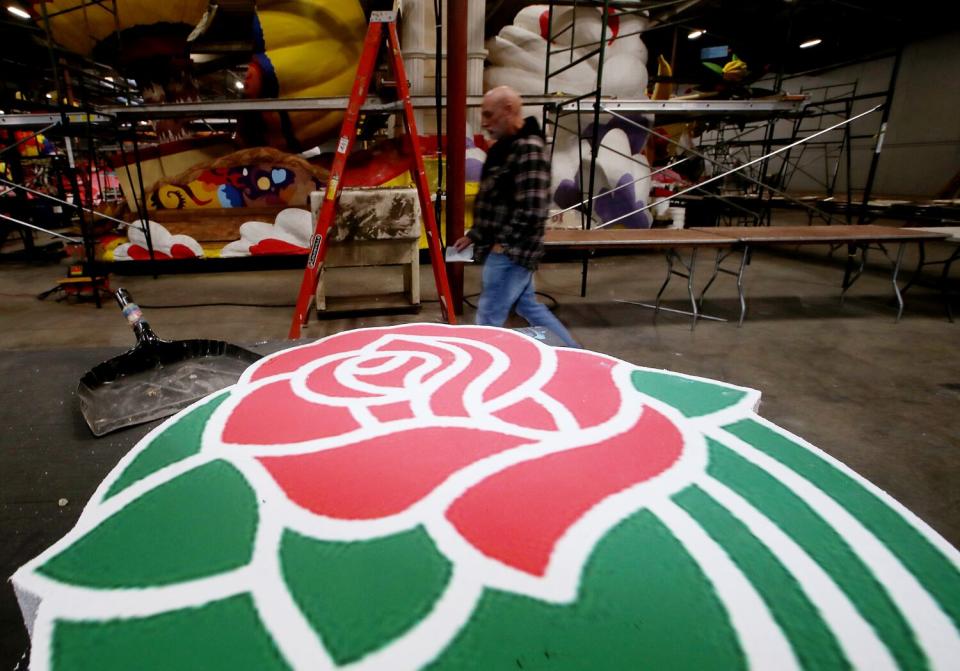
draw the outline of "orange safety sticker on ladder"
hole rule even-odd
[[[335,177],[331,177],[327,187],[326,196],[325,195],[326,200],[335,200],[337,192],[339,182],[339,178]]]

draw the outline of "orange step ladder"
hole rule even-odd
[[[300,338],[301,328],[309,321],[309,309],[318,284],[319,272],[328,248],[328,231],[333,223],[341,191],[341,183],[347,160],[353,145],[362,108],[367,97],[378,55],[384,36],[388,45],[388,61],[392,67],[405,122],[407,150],[412,159],[410,168],[416,184],[422,217],[425,224],[427,242],[443,319],[450,324],[456,323],[450,289],[435,216],[415,122],[408,84],[397,35],[396,11],[373,11],[371,17],[327,185],[324,199],[319,212],[289,334],[290,339]],[[384,35],[384,25],[388,32]]]

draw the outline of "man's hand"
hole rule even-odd
[[[473,244],[473,240],[468,236],[465,235],[454,242],[453,246],[456,251],[461,252],[470,245]]]

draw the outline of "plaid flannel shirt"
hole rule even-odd
[[[535,270],[544,252],[543,239],[548,211],[549,188],[551,180],[549,164],[544,156],[544,143],[536,118],[528,117],[520,131],[513,136],[501,139],[491,147],[483,168],[479,190],[475,200],[473,225],[468,234],[475,244],[475,259],[482,263],[495,243],[501,245],[504,253],[511,261],[530,270]]]

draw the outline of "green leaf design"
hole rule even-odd
[[[666,403],[679,411],[686,417],[696,417],[710,414],[734,405],[748,395],[744,390],[732,387],[719,382],[715,383],[692,379],[670,373],[638,370],[632,373],[632,383],[641,392]]]
[[[186,473],[144,494],[105,520],[67,548],[38,568],[38,572],[65,583],[100,588],[123,588],[165,585],[212,575],[245,565],[250,560],[258,519],[256,497],[240,473],[225,461],[214,461]]]
[[[956,624],[960,628],[960,574],[948,558],[898,512],[854,478],[832,465],[820,455],[772,429],[752,419],[744,419],[722,428],[728,432],[775,459],[808,480],[848,510],[882,541],[915,576]]]
[[[366,542],[325,542],[315,540],[287,531],[281,543],[281,562],[283,575],[293,597],[335,661],[340,665],[352,662],[387,644],[428,614],[448,583],[451,575],[450,563],[437,549],[424,529],[419,527],[409,532]]]
[[[169,465],[199,452],[201,447],[201,438],[203,430],[210,417],[220,404],[230,396],[229,392],[214,397],[189,413],[155,437],[147,447],[137,455],[120,476],[112,484],[104,497],[105,500],[124,490],[132,484]]]
[[[919,670],[929,668],[913,632],[885,586],[878,582],[874,574],[838,531],[803,499],[774,476],[717,441],[708,438],[709,452],[708,474],[740,495],[773,522],[825,570],[886,645],[902,668]]]
[[[694,485],[674,496],[675,502],[686,510],[723,549],[757,590],[794,650],[803,669],[824,671],[851,668],[834,635],[803,591],[799,581],[779,561],[776,555],[749,531],[747,526],[701,489]]]
[[[491,590],[484,593],[471,620],[429,669],[551,669],[575,671],[598,668],[625,669],[688,669],[733,671],[747,666],[732,625],[712,586],[682,545],[654,515],[644,510],[623,521],[599,543],[585,568],[578,599],[571,605],[551,604],[527,597]],[[691,644],[691,627],[696,627],[696,644]]]
[[[60,621],[55,623],[52,638],[52,669],[78,671],[147,671],[227,669],[235,671],[250,669],[269,671],[289,668],[261,623],[249,595],[243,594],[197,608],[179,610],[146,618],[100,622],[78,621]]]

